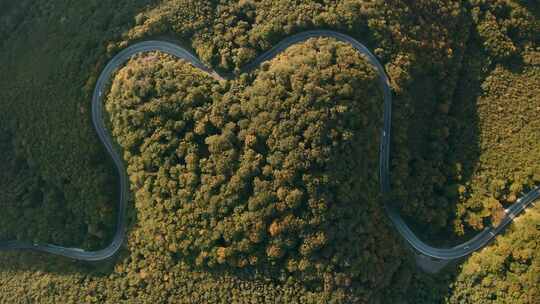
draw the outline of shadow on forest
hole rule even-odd
[[[458,183],[462,185],[472,182],[478,169],[481,152],[480,142],[481,138],[480,121],[477,103],[483,92],[482,85],[495,68],[495,64],[483,46],[475,27],[473,25],[471,35],[467,44],[448,115],[449,119],[448,124],[449,129],[448,148],[444,162],[440,167],[448,173],[443,187],[435,187],[434,192],[438,195],[447,197],[446,204],[441,204],[435,201],[430,207],[447,215],[446,224],[437,229],[433,229],[433,224],[408,218],[406,221],[417,235],[425,242],[434,247],[450,247],[470,239],[480,232],[468,226],[465,222],[466,217],[462,218],[465,229],[463,236],[458,235],[454,229],[453,223],[458,213],[459,197]],[[436,110],[431,102],[435,96],[425,92],[431,90],[430,80],[420,79],[420,83],[415,90],[425,93],[414,102],[414,116],[413,127],[409,136],[413,158],[429,159],[432,152],[430,145],[429,128],[436,124],[433,118]],[[523,58],[515,56],[497,63],[515,74],[523,71],[524,65]],[[472,206],[467,206],[467,212],[479,212]],[[538,6],[535,12],[531,6],[531,12],[538,16]],[[490,225],[489,221],[485,220],[483,225]]]
[[[40,7],[35,10],[50,10],[50,14],[62,14],[62,20],[33,19],[25,24],[28,28],[34,21],[38,26],[36,30],[32,29],[22,38],[17,34],[22,31],[24,26],[15,29],[5,37],[5,41],[14,45],[13,50],[22,49],[21,42],[31,45],[45,43],[41,48],[30,47],[31,51],[12,55],[13,59],[7,69],[27,69],[24,63],[19,67],[15,61],[25,62],[26,57],[34,56],[33,52],[42,52],[49,47],[58,49],[58,57],[66,56],[68,60],[61,60],[59,69],[69,69],[62,72],[68,75],[82,73],[89,75],[96,72],[96,63],[103,65],[106,60],[106,43],[121,39],[118,25],[133,22],[133,16],[158,2],[154,0],[130,1],[107,0],[100,3],[67,3],[63,1],[56,1],[49,7]],[[89,235],[87,225],[92,223],[76,223],[77,228],[72,227],[66,236],[60,236],[65,218],[76,217],[62,207],[64,195],[63,187],[73,182],[59,172],[53,180],[38,183],[34,192],[43,194],[45,188],[54,187],[56,195],[47,201],[43,201],[33,195],[29,201],[38,208],[47,208],[55,196],[58,200],[54,205],[53,212],[36,214],[42,224],[55,228],[45,239],[59,241],[53,244],[74,247],[88,246],[93,250],[98,250],[108,245],[113,233],[115,223],[103,223],[98,217],[96,224],[103,234],[98,238]],[[110,272],[115,261],[124,257],[126,253],[121,253],[113,259],[98,263],[83,263],[47,254],[25,251],[9,252],[0,252],[0,271],[40,271],[65,274],[84,272],[97,274]],[[85,161],[78,165],[92,167],[97,175],[102,174],[103,181],[99,182],[101,189],[85,189],[84,185],[74,189],[85,192],[99,191],[101,196],[108,198],[116,209],[118,183],[113,163],[105,149],[100,145],[99,149],[92,150]],[[40,167],[33,165],[33,160],[25,156],[26,151],[17,145],[12,147],[17,159],[16,175],[27,166],[39,176]],[[92,139],[84,138],[85,143],[92,142],[99,144],[91,123],[91,112],[81,108],[80,114],[86,115],[89,130],[81,136],[92,135]],[[6,132],[17,135],[17,128],[23,128],[26,122],[2,121],[0,128],[6,128]],[[73,83],[64,89],[70,93],[83,94],[79,83]],[[128,222],[136,223],[133,202],[128,202]],[[73,23],[77,23],[79,28],[84,25],[88,30],[73,38]],[[23,216],[19,218],[11,218],[10,223],[20,223],[19,227],[31,225]],[[48,68],[47,63],[48,53],[44,53],[42,66],[35,66],[36,70]],[[24,138],[15,137],[8,140],[15,143],[25,142]],[[26,94],[15,92],[9,97],[26,98]],[[7,238],[12,238],[16,232],[9,231]],[[22,17],[25,21],[31,13],[27,12]],[[49,32],[54,36],[49,38],[43,34]],[[75,142],[74,138],[69,138],[70,144]],[[0,206],[7,202],[0,199]],[[41,81],[38,73],[35,81]],[[74,57],[77,63],[71,65]],[[75,146],[67,149],[76,149],[80,148]],[[9,152],[3,149],[0,153]],[[116,32],[108,29],[116,28]]]
[[[63,275],[80,274],[92,277],[106,277],[113,273],[116,265],[120,262],[130,257],[129,250],[124,246],[118,253],[111,258],[103,261],[93,262],[78,261],[66,258],[45,253],[29,251],[16,251],[0,252],[0,272],[7,271],[14,273],[31,272],[39,272],[59,274]],[[133,201],[129,200],[127,204],[127,208],[128,212],[127,217],[128,224],[127,235],[132,229],[133,225],[137,222],[136,215],[136,210]]]
[[[433,83],[435,80],[428,75],[418,75],[414,78],[417,83],[413,85],[413,92],[419,92],[413,103],[413,119],[408,137],[410,150],[412,155],[410,164],[411,170],[411,180],[415,181],[409,186],[414,188],[415,183],[419,187],[433,187],[433,192],[435,196],[425,203],[425,207],[432,210],[431,217],[436,218],[435,222],[419,221],[409,217],[406,221],[422,240],[433,246],[451,247],[457,243],[469,239],[479,232],[469,228],[465,229],[465,236],[459,236],[455,233],[453,223],[457,213],[459,192],[458,185],[466,183],[471,180],[479,162],[480,152],[480,137],[479,116],[477,106],[477,101],[482,92],[482,84],[493,68],[488,56],[483,49],[478,34],[473,25],[458,75],[455,89],[451,97],[452,102],[450,107],[446,109],[441,109],[436,90],[441,84]],[[449,135],[446,140],[431,130],[442,127],[438,119],[439,112],[447,113],[447,126]],[[437,159],[438,145],[448,145],[447,151],[442,159]],[[442,178],[442,182],[425,180],[437,175]],[[421,166],[427,162],[428,166]],[[416,192],[413,188],[408,190]]]

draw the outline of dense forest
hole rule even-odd
[[[183,62],[157,52],[135,57],[115,75],[106,103],[111,131],[123,151],[133,194],[128,209],[130,223],[126,245],[114,260],[95,264],[83,264],[35,253],[0,253],[0,303],[119,303],[123,302],[236,303],[538,303],[540,280],[538,249],[540,220],[537,206],[527,211],[495,243],[433,276],[416,271],[413,258],[383,213],[382,202],[387,199],[398,207],[419,234],[432,243],[449,245],[499,221],[502,210],[540,181],[540,97],[540,6],[536,2],[515,0],[325,1],[192,1],[188,0],[90,1],[0,1],[0,208],[0,240],[16,239],[95,249],[107,245],[114,228],[116,175],[91,125],[90,98],[97,76],[109,58],[133,42],[150,38],[168,39],[187,46],[208,65],[219,71],[236,73],[236,80],[218,81]],[[386,67],[394,93],[391,165],[393,194],[382,198],[378,191],[378,134],[381,122],[381,98],[373,69],[348,46],[330,39],[314,39],[293,47],[249,74],[239,74],[240,68],[290,34],[321,27],[346,33],[365,43]]]
[[[382,103],[378,87],[378,74],[349,46],[323,39],[294,46],[262,68],[256,75],[243,75],[237,80],[218,83],[182,62],[154,54],[135,59],[117,73],[106,105],[111,117],[113,133],[124,150],[138,210],[140,231],[137,235],[138,247],[149,246],[144,252],[167,251],[177,258],[198,266],[214,267],[220,265],[244,268],[250,266],[271,265],[300,276],[305,283],[314,280],[333,285],[336,277],[337,285],[348,286],[353,279],[360,279],[375,288],[387,276],[375,274],[377,269],[394,269],[399,265],[398,250],[387,245],[394,242],[383,219],[378,183],[378,131],[381,127]]]

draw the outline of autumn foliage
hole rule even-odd
[[[416,233],[431,244],[451,246],[501,219],[503,210],[540,181],[539,58],[539,5],[533,0],[374,0],[262,0],[258,1],[140,0],[38,0],[0,1],[0,240],[13,239],[52,243],[91,250],[106,247],[114,230],[117,184],[114,168],[91,126],[90,101],[97,77],[110,58],[129,45],[144,39],[166,39],[186,46],[206,64],[223,73],[238,73],[240,68],[289,35],[312,29],[329,29],[345,33],[364,43],[384,65],[392,85],[391,195],[381,199],[378,189],[377,163],[382,101],[372,68],[348,46],[329,39],[313,40],[286,50],[281,56],[234,80],[220,82],[174,58],[156,52],[135,57],[117,73],[107,94],[107,121],[128,166],[133,195],[128,202],[128,230],[126,243],[115,260],[94,264],[79,263],[44,255],[22,252],[0,253],[0,303],[404,303],[538,303],[538,257],[532,249],[537,243],[538,216],[527,214],[489,247],[436,277],[416,272],[413,260],[384,216],[383,199],[398,207]]]
[[[278,265],[307,279],[322,279],[323,273],[344,272],[347,276],[379,281],[366,270],[378,265],[384,268],[382,260],[393,251],[378,251],[380,244],[367,242],[370,234],[381,240],[388,237],[388,226],[381,222],[381,203],[378,192],[378,157],[379,135],[382,119],[382,102],[377,73],[351,46],[328,39],[311,39],[305,43],[294,46],[250,75],[244,74],[233,80],[219,82],[181,61],[157,53],[137,57],[120,70],[113,84],[106,106],[110,114],[113,134],[123,148],[139,214],[140,240],[153,251],[167,251],[198,266],[211,267],[219,265],[242,267],[265,265]],[[357,244],[362,250],[352,249],[348,244]]]

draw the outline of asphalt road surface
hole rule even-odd
[[[125,239],[126,221],[126,201],[128,197],[129,185],[124,164],[119,152],[114,148],[112,140],[103,120],[103,100],[109,86],[113,74],[127,61],[136,54],[153,51],[158,51],[166,53],[189,62],[194,66],[206,72],[216,79],[222,79],[230,77],[221,75],[206,66],[195,56],[183,47],[164,41],[145,41],[134,44],[120,52],[110,60],[98,78],[93,94],[92,103],[92,120],[99,138],[114,161],[120,181],[116,228],[112,242],[106,248],[96,251],[87,251],[76,248],[69,248],[48,244],[39,244],[14,241],[0,242],[0,250],[34,250],[85,261],[97,261],[109,258],[116,254],[122,246]],[[270,60],[292,45],[314,37],[331,37],[349,44],[365,57],[377,70],[384,99],[384,120],[380,143],[380,183],[381,191],[386,194],[390,191],[390,172],[389,167],[392,97],[390,83],[383,67],[376,57],[362,44],[350,36],[333,31],[325,30],[317,30],[304,32],[291,36],[278,43],[275,47],[259,56],[254,61],[243,68],[241,72],[248,72],[258,67],[262,62]],[[505,210],[506,215],[499,226],[487,228],[470,240],[451,248],[438,248],[432,247],[420,240],[407,225],[397,211],[389,204],[385,205],[386,212],[399,233],[417,252],[429,257],[447,261],[463,257],[485,246],[510,223],[516,216],[540,197],[540,186],[523,195],[515,204]]]

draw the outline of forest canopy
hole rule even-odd
[[[418,272],[413,259],[385,217],[382,202],[387,199],[404,215],[416,234],[431,245],[451,247],[500,220],[503,210],[540,182],[540,98],[539,4],[531,0],[421,0],[415,1],[309,0],[213,1],[173,0],[34,1],[0,1],[0,209],[0,240],[17,239],[93,250],[107,246],[114,231],[117,185],[114,167],[92,128],[90,102],[97,77],[109,59],[127,46],[142,40],[163,39],[184,45],[209,66],[223,73],[239,73],[241,67],[291,34],[313,29],[329,29],[348,34],[366,45],[384,65],[392,86],[391,197],[381,197],[378,190],[377,161],[382,101],[371,66],[348,46],[329,39],[315,40],[294,47],[253,72],[222,83],[172,57],[155,52],[135,57],[117,73],[107,98],[110,127],[124,153],[133,191],[128,206],[129,225],[126,244],[114,260],[89,265],[46,255],[23,252],[0,253],[0,302],[14,303],[393,303],[538,303],[538,256],[533,249],[538,241],[538,211],[529,210],[488,247],[432,276]]]
[[[139,214],[140,231],[136,240],[149,251],[167,252],[195,265],[209,267],[220,265],[239,267],[266,265],[278,266],[292,274],[299,274],[304,281],[319,280],[331,273],[338,285],[349,286],[352,279],[361,279],[377,286],[384,277],[372,276],[374,269],[399,266],[399,259],[392,263],[384,262],[396,257],[397,249],[379,246],[391,237],[383,217],[378,185],[378,152],[382,113],[382,101],[377,72],[350,45],[326,39],[313,39],[291,47],[250,75],[244,74],[233,80],[218,82],[182,61],[157,53],[136,57],[120,70],[113,83],[106,105],[110,115],[113,134],[123,148]],[[354,250],[350,244],[358,244]]]

